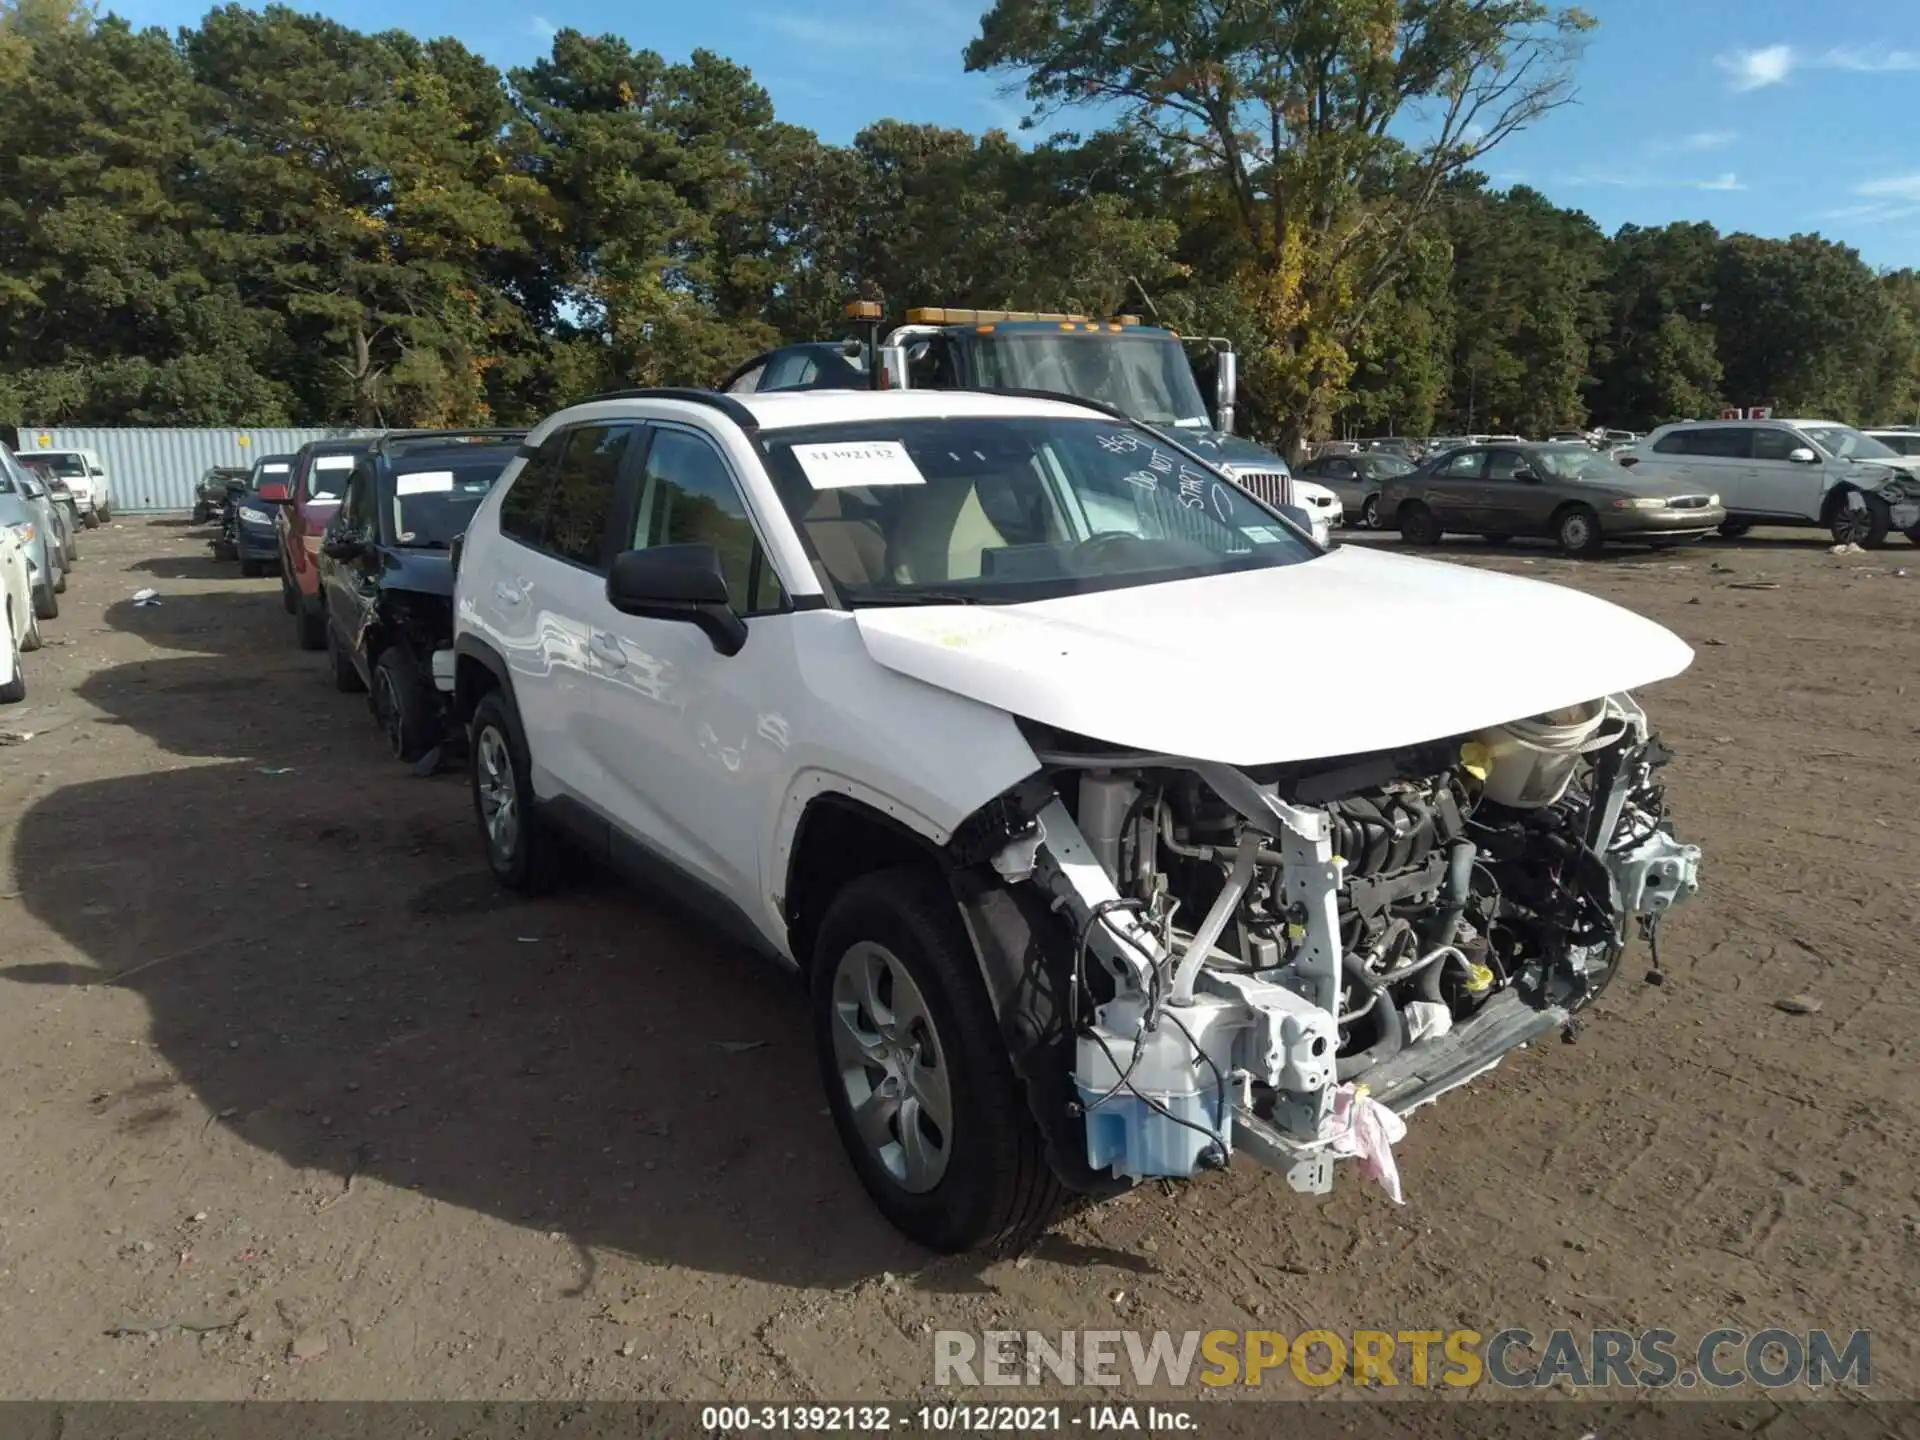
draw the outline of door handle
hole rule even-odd
[[[525,601],[525,591],[521,585],[506,581],[497,581],[493,588],[493,593],[497,601],[507,605],[519,605]]]
[[[594,631],[590,634],[589,647],[592,652],[612,668],[624,668],[628,662],[623,647],[617,638],[605,632]]]

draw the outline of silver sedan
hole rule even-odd
[[[1342,504],[1347,525],[1370,529],[1380,528],[1381,522],[1378,498],[1383,485],[1395,477],[1411,473],[1415,465],[1399,456],[1383,453],[1324,455],[1307,462],[1295,469],[1296,476],[1331,489]]]

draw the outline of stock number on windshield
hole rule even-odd
[[[1063,1417],[1059,1406],[960,1405],[922,1406],[912,1409],[887,1405],[829,1405],[783,1404],[754,1406],[706,1406],[701,1411],[701,1430],[715,1434],[755,1431],[840,1432],[859,1435],[887,1431],[917,1431],[975,1433],[983,1431],[1014,1432],[1061,1429]]]

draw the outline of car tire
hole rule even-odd
[[[68,570],[63,566],[58,577],[54,582],[53,589],[56,595],[65,594],[68,588]]]
[[[326,648],[328,626],[324,612],[309,604],[296,593],[293,615],[296,625],[296,637],[300,649],[312,651]]]
[[[1444,530],[1437,516],[1424,503],[1410,502],[1401,506],[1397,517],[1399,530],[1405,544],[1427,547],[1436,546],[1442,542]]]
[[[1491,547],[1505,546],[1511,542],[1513,537],[1510,533],[1492,532],[1483,534],[1482,538],[1485,544]]]
[[[112,517],[112,513],[110,507],[106,506],[100,506],[97,512],[99,520],[103,523],[111,523]]]
[[[84,522],[85,528],[91,529],[98,528],[101,522],[100,517],[97,511],[90,511]]]
[[[1731,519],[1721,522],[1718,528],[1718,533],[1722,538],[1735,539],[1742,538],[1751,532],[1753,528],[1753,523],[1749,521]]]
[[[411,655],[397,645],[389,645],[380,655],[374,667],[373,700],[375,716],[388,743],[389,752],[397,759],[410,764],[419,760],[435,743],[432,704],[419,670]]]
[[[39,619],[50,620],[57,618],[60,611],[59,601],[52,584],[44,584],[34,590],[33,597],[33,607],[35,616]]]
[[[1830,534],[1836,544],[1856,544],[1865,549],[1883,548],[1892,525],[1890,506],[1881,497],[1863,491],[1849,490],[1835,500],[1829,520]],[[1850,502],[1856,495],[1863,503],[1857,508]]]
[[[1381,521],[1379,507],[1379,497],[1375,495],[1367,495],[1363,501],[1359,513],[1359,526],[1367,530],[1377,530],[1381,528]]]
[[[889,1222],[915,1241],[937,1252],[1023,1249],[1054,1217],[1067,1193],[1045,1159],[1044,1147],[952,895],[925,869],[907,868],[862,875],[838,894],[823,918],[811,965],[810,985],[817,1054],[835,1125],[863,1186]]]
[[[284,612],[291,616],[298,612],[298,594],[283,565],[280,570],[281,599]]]
[[[347,694],[364,693],[367,687],[355,666],[351,656],[342,645],[332,625],[328,623],[324,626],[330,673],[334,688],[340,693]]]
[[[217,561],[230,562],[238,559],[237,547],[232,543],[223,539],[216,539],[212,544],[212,554]]]
[[[4,624],[5,632],[0,642],[12,648],[11,665],[13,679],[0,686],[0,704],[17,704],[25,701],[27,694],[22,658],[26,646],[14,638],[11,614],[0,615],[0,624]]]
[[[244,578],[262,578],[266,572],[264,562],[254,559],[242,558],[241,563],[241,573]]]
[[[515,707],[503,692],[495,689],[481,697],[472,717],[469,774],[475,810],[489,867],[502,886],[523,894],[541,894],[555,887],[560,878],[562,849],[559,837],[539,822],[530,775],[530,758]],[[495,825],[504,814],[505,826]]]
[[[1565,555],[1578,558],[1591,557],[1599,554],[1604,542],[1597,515],[1589,506],[1575,505],[1562,511],[1554,521],[1554,533],[1560,548]]]
[[[28,627],[20,642],[22,653],[29,653],[42,649],[43,639],[38,615],[30,610],[28,617]]]
[[[1920,547],[1920,525],[1909,529],[1904,532],[1909,541],[1915,545]]]

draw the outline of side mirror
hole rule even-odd
[[[1786,456],[1791,463],[1808,464],[1818,463],[1818,455],[1812,448],[1804,446],[1793,448]]]
[[[287,484],[281,481],[268,481],[261,484],[255,492],[262,501],[274,504],[290,504],[290,493]]]
[[[720,655],[736,655],[746,642],[747,625],[732,609],[717,550],[707,545],[671,545],[622,552],[615,557],[606,582],[607,601],[619,612],[634,616],[691,623],[702,629]]]
[[[324,537],[321,548],[322,552],[326,557],[339,561],[351,561],[360,557],[365,551],[365,543],[359,538],[329,530]]]
[[[104,476],[104,472],[99,466],[89,466],[89,475],[94,478],[100,478]]]
[[[1217,428],[1224,433],[1233,433],[1237,396],[1237,355],[1231,349],[1218,349],[1215,355],[1216,367],[1215,390]]]

